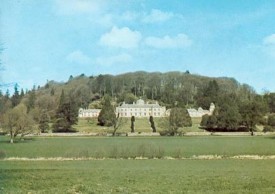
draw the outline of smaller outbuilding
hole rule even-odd
[[[80,108],[79,111],[79,118],[96,118],[98,117],[101,110],[102,109],[86,109]]]
[[[191,118],[199,118],[203,116],[204,115],[212,115],[215,109],[215,107],[214,103],[211,103],[210,106],[209,110],[205,110],[200,107],[198,109],[190,108],[192,109],[187,109],[188,112]]]

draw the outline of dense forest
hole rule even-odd
[[[234,79],[225,77],[215,78],[192,74],[188,71],[184,72],[170,72],[164,73],[156,72],[150,73],[141,71],[116,75],[109,75],[87,76],[83,74],[75,77],[70,76],[67,82],[63,83],[53,81],[49,81],[43,86],[34,86],[32,90],[26,91],[22,90],[18,91],[18,85],[15,85],[13,95],[9,95],[9,91],[4,92],[0,90],[0,106],[1,120],[8,120],[7,113],[15,108],[24,113],[25,117],[30,119],[30,123],[38,123],[42,131],[50,128],[46,123],[53,123],[52,127],[57,131],[63,131],[70,130],[71,125],[77,123],[77,112],[80,107],[85,108],[102,108],[101,98],[107,95],[111,97],[114,107],[123,101],[131,103],[140,98],[150,102],[156,100],[162,105],[168,108],[181,107],[185,108],[192,107],[200,107],[208,109],[211,102],[215,103],[217,108],[214,114],[215,118],[204,118],[202,124],[205,128],[238,129],[242,126],[247,126],[248,129],[252,128],[258,123],[267,123],[267,116],[270,115],[275,112],[275,93],[268,93],[261,95],[257,94],[250,85],[240,83]],[[249,123],[248,117],[250,112],[257,112],[258,115],[250,115],[256,123]],[[63,128],[58,125],[64,121],[65,114],[67,123],[63,124]],[[260,115],[261,119],[256,119]],[[266,116],[265,120],[263,116]]]

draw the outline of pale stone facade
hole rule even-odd
[[[158,104],[158,102],[157,102],[153,104],[146,103],[141,99],[139,99],[136,103],[130,104],[123,103],[122,105],[116,108],[116,113],[118,114],[119,112],[121,118],[122,117],[129,117],[133,116],[138,117],[147,117],[151,116],[156,117],[165,117],[166,115],[166,107],[163,107]]]
[[[211,103],[209,110],[205,110],[200,107],[197,109],[199,110],[197,110],[193,108],[191,109],[187,109],[188,113],[189,113],[190,117],[194,118],[198,118],[203,116],[204,115],[212,115],[213,111],[214,113],[215,107],[214,103]]]
[[[102,109],[86,109],[80,108],[79,111],[79,118],[96,118],[98,117],[101,110]]]
[[[122,103],[122,105],[118,107],[116,107],[116,114],[120,113],[120,117],[129,117],[133,116],[138,117],[147,117],[151,116],[156,117],[166,117],[170,115],[170,109],[166,111],[166,107],[163,107],[158,104],[158,102],[152,104],[146,103],[141,99],[139,99],[136,103],[130,104]],[[205,110],[201,108],[201,107],[197,110],[193,108],[187,110],[190,116],[190,117],[194,118],[198,117],[197,118],[201,117],[206,114],[210,115],[214,112],[215,107],[214,103],[211,103],[209,110]],[[102,109],[86,109],[80,108],[79,111],[79,118],[96,118],[98,117],[101,110]]]

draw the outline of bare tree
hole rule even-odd
[[[126,124],[128,120],[125,118],[120,117],[120,115],[118,112],[116,119],[115,120],[115,124],[113,126],[114,130],[113,131],[113,136],[115,136],[117,131],[122,125]]]

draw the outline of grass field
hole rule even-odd
[[[264,161],[234,160],[166,160],[105,160],[101,161],[87,161],[53,162],[14,162],[0,161],[0,192],[3,193],[210,193],[271,193],[275,193],[275,174],[274,161],[270,160]]]
[[[261,155],[268,156],[275,155],[275,136],[239,137],[217,137],[213,136],[189,137],[62,137],[32,138],[12,144],[8,144],[8,137],[0,136],[0,193],[275,193],[275,159],[262,160],[244,159],[230,159],[226,158],[205,160],[191,159],[176,159],[183,157],[192,158],[193,155],[220,155],[225,156],[248,155]],[[46,160],[52,157],[66,157],[85,158],[90,157],[101,158],[97,160],[61,161]],[[4,160],[11,157],[32,158],[45,157],[45,161]],[[155,157],[160,159],[137,160],[132,158],[139,156],[151,158]],[[166,155],[176,158],[172,160],[165,159]],[[109,159],[101,159],[104,157]]]
[[[8,143],[8,137],[0,137],[0,151],[2,151],[6,157],[26,157],[30,158],[41,157],[109,157],[117,158],[122,157],[137,157],[135,156],[156,157],[168,156],[175,157],[190,157],[194,155],[221,155],[225,156],[244,155],[275,155],[275,137],[269,136],[262,136],[230,137],[206,136],[180,137],[41,137],[28,139],[22,142],[18,142],[12,145]]]
[[[74,127],[77,131],[82,132],[90,132],[103,133],[105,132],[110,133],[113,131],[113,127],[106,127],[98,126],[97,123],[97,119],[93,118],[88,120],[80,118],[77,125],[74,125]],[[136,118],[135,125],[135,131],[138,132],[150,132],[152,131],[150,126],[149,119],[147,118]],[[201,118],[192,118],[192,127],[190,127],[180,128],[179,131],[189,132],[192,131],[194,132],[203,131],[203,130],[199,128],[199,123],[200,125]],[[121,127],[118,130],[118,132],[129,132],[131,131],[130,127],[131,123],[130,118],[123,118]],[[154,121],[158,132],[161,131],[166,130],[164,127],[163,123],[165,118],[154,118]]]

